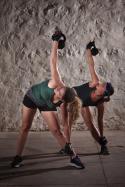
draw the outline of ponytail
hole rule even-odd
[[[75,97],[74,101],[69,103],[68,106],[68,110],[70,119],[70,123],[74,123],[78,118],[80,113],[81,105],[81,100],[77,97]]]

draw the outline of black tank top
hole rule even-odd
[[[101,100],[95,101],[97,102],[92,101],[91,96],[92,91],[96,90],[95,89],[95,87],[91,88],[90,86],[89,88],[89,81],[88,83],[82,84],[83,85],[73,87],[76,91],[78,96],[81,100],[82,101],[82,105],[83,107],[90,106],[97,106],[98,102],[99,104]]]

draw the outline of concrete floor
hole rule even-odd
[[[11,169],[9,165],[15,152],[15,148],[17,136],[17,133],[0,133],[0,187],[30,187],[28,186],[37,187],[125,187],[125,131],[105,131],[105,134],[109,141],[109,145],[110,155],[106,156],[101,156],[98,154],[99,148],[97,144],[96,144],[88,131],[84,131],[80,132],[78,131],[72,133],[72,142],[73,146],[79,154],[80,158],[84,163],[86,168],[83,170],[77,169],[68,165],[69,163],[69,156],[60,156],[56,153],[60,148],[50,132],[30,133],[28,139],[24,152],[24,166],[20,168],[16,169]]]

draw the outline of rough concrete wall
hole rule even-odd
[[[90,80],[84,56],[85,48],[86,43],[91,39],[95,38],[97,45],[100,49],[100,55],[96,59],[96,69],[101,77],[112,82],[115,88],[115,93],[111,100],[111,102],[106,104],[105,120],[105,127],[116,129],[125,128],[125,102],[124,98],[125,88],[125,16],[125,0],[107,0],[103,1],[97,0],[40,0],[1,0],[0,3],[0,120],[0,130],[13,130],[18,129],[20,122],[21,115],[22,99],[27,89],[33,84],[50,77],[49,61],[51,38],[54,28],[58,25],[67,36],[66,48],[60,52],[59,64],[59,68],[64,81],[70,85],[77,85]],[[44,124],[38,113],[34,122],[32,128],[38,130],[47,128],[41,124]],[[77,129],[83,127],[81,118],[78,120]],[[82,66],[82,72],[80,69]]]

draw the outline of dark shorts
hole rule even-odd
[[[40,113],[42,111],[57,111],[56,107],[50,108],[46,105],[41,107],[37,106],[27,95],[25,95],[23,101],[24,106],[25,106],[32,109],[39,109]]]

